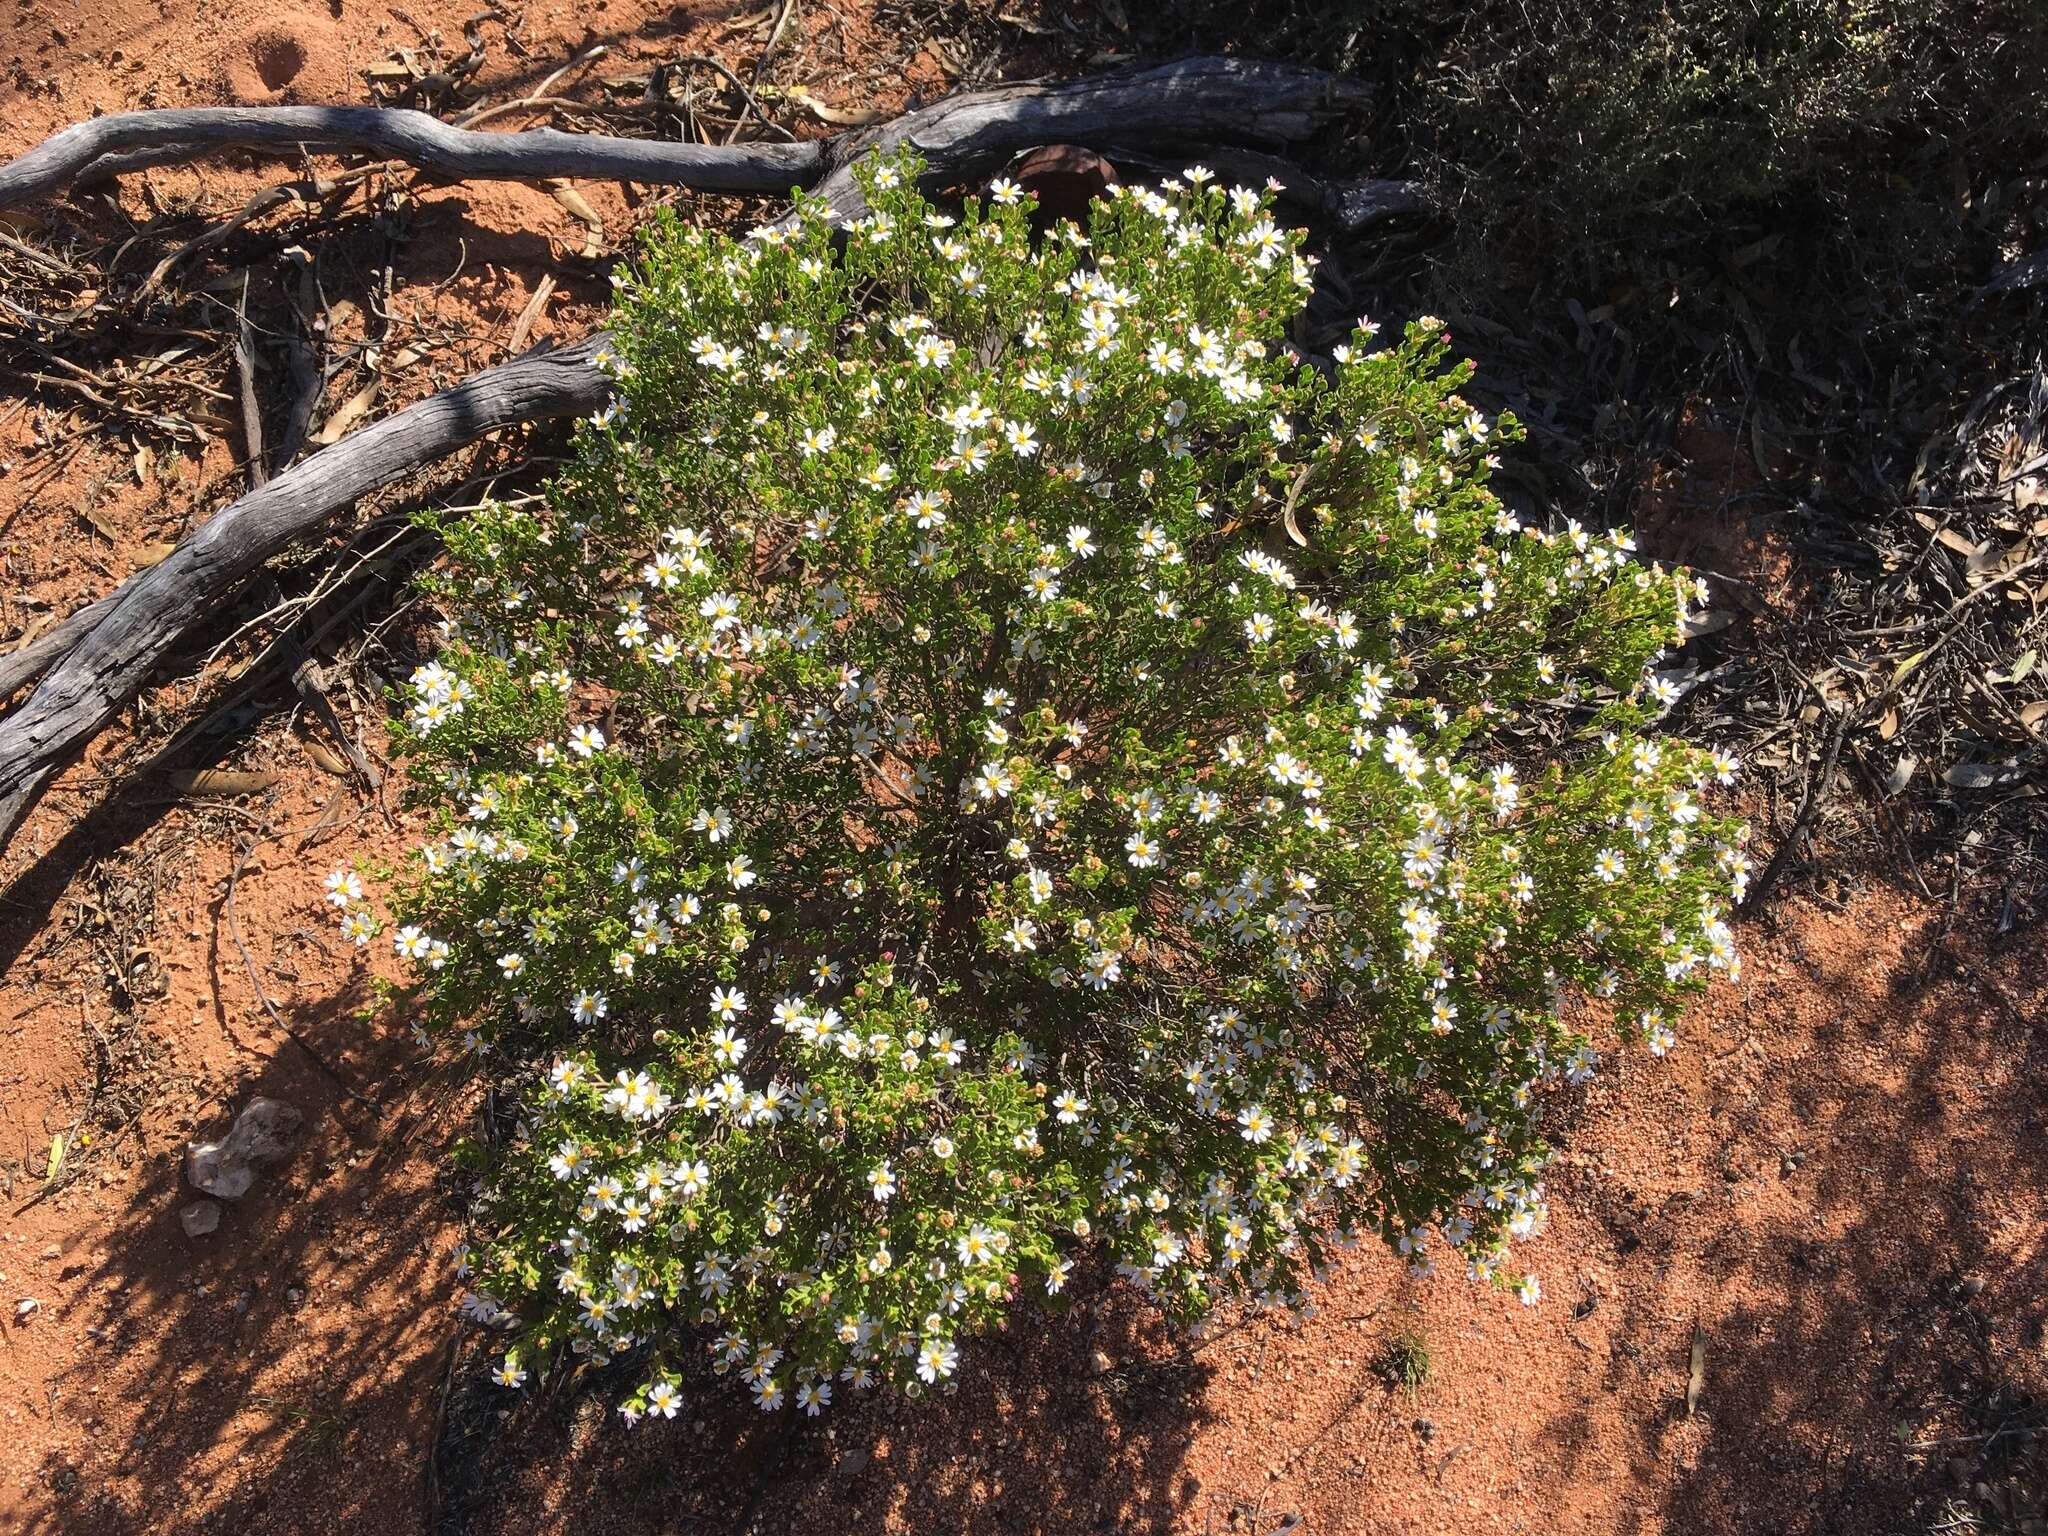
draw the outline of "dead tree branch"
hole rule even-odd
[[[609,394],[608,378],[589,364],[603,338],[602,333],[572,347],[528,354],[426,398],[308,458],[221,511],[161,562],[135,575],[101,606],[102,615],[16,710],[0,721],[0,839],[5,839],[61,767],[137,693],[158,661],[215,601],[293,540],[318,530],[341,508],[494,431],[524,423],[578,414],[600,407]]]
[[[305,150],[367,152],[449,178],[536,180],[570,175],[691,186],[702,190],[777,193],[822,175],[823,143],[718,147],[570,134],[546,128],[504,134],[454,128],[424,112],[389,108],[310,107],[168,109],[116,114],[71,125],[0,170],[0,208],[148,165],[179,163],[222,149],[270,149],[290,155]]]

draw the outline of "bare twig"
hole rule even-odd
[[[1811,819],[1832,778],[1854,711],[1834,711],[1834,725],[1824,759],[1818,772],[1808,777],[1792,826],[1742,903],[1745,912],[1760,909],[1778,882],[1786,865],[1806,834]]]
[[[505,348],[509,354],[515,354],[523,348],[539,315],[544,308],[556,286],[554,277],[550,274],[541,277],[533,293],[517,318]]]
[[[607,44],[598,44],[576,55],[567,63],[549,75],[527,96],[488,107],[476,108],[456,119],[457,128],[470,129],[497,116],[521,109],[549,104],[554,87],[569,74],[596,61],[610,51]]]
[[[248,272],[244,271],[241,291],[236,308],[237,332],[234,350],[240,382],[240,405],[247,457],[248,472],[252,486],[260,488],[270,479],[265,457],[264,437],[256,388],[256,363],[254,335],[247,317]]]

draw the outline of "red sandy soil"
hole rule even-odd
[[[750,1508],[764,1529],[1019,1532],[1850,1532],[2043,1528],[2041,1452],[2014,1430],[2048,1420],[2047,989],[2038,961],[1879,886],[1746,925],[1747,974],[1693,1011],[1672,1059],[1619,1051],[1590,1092],[1560,1108],[1552,1227],[1530,1252],[1547,1294],[1533,1311],[1447,1274],[1417,1282],[1380,1251],[1355,1253],[1318,1293],[1310,1321],[1233,1320],[1184,1357],[1130,1298],[1108,1289],[975,1347],[953,1398],[850,1404],[795,1434],[713,1394],[672,1424],[623,1429],[595,1397],[512,1403],[452,1379],[458,1203],[442,1155],[475,1108],[367,1004],[370,970],[336,935],[318,886],[327,867],[403,844],[403,822],[315,765],[305,720],[261,727],[227,764],[277,772],[268,790],[223,803],[116,785],[138,737],[118,729],[41,804],[0,865],[0,1529],[27,1532],[418,1532],[538,1533],[729,1529]],[[16,0],[0,19],[0,152],[98,110],[233,101],[362,101],[360,69],[435,27],[457,47],[474,0],[286,5],[255,0]],[[238,444],[151,458],[109,431],[31,500],[17,493],[47,410],[0,403],[0,586],[0,642],[117,585],[154,544],[179,538],[243,487]],[[544,275],[562,285],[534,336],[580,334],[603,299],[602,269],[576,260],[583,226],[538,188],[423,187],[394,274],[394,298],[450,336],[378,409],[502,357],[507,331]],[[599,0],[527,11],[524,62],[495,49],[484,77],[498,100],[602,37],[617,64],[701,50],[745,69],[766,32],[766,8]],[[944,55],[898,33],[894,6],[805,3],[786,46],[821,97],[890,107],[948,86]],[[260,1092],[307,1111],[298,1149],[206,1238],[183,1235],[182,1151]],[[186,199],[223,214],[285,173],[233,158],[148,175],[160,206]],[[140,1110],[129,1127],[66,1154],[83,1175],[39,1200],[51,1136],[106,1120],[112,1102]],[[1775,602],[1786,590],[1780,551],[1724,546]],[[1412,1392],[1385,1379],[1399,1338],[1426,1346],[1428,1375]],[[616,242],[635,216],[620,188],[583,187]],[[182,718],[197,690],[177,683],[144,724]],[[349,723],[376,743],[374,692],[363,690]],[[1686,1407],[1694,1337],[1705,1349],[1698,1401]],[[366,1109],[338,1088],[327,1066],[378,1099]],[[133,178],[121,206],[148,214]]]

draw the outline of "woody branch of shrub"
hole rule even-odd
[[[1228,174],[1284,175],[1290,200],[1350,229],[1422,211],[1422,198],[1403,183],[1319,180],[1275,156],[1364,105],[1362,87],[1313,69],[1204,56],[1145,70],[1056,85],[1011,86],[957,96],[882,123],[806,144],[682,145],[541,130],[502,134],[457,129],[417,111],[322,107],[193,109],[120,114],[73,125],[0,170],[0,210],[109,176],[231,149],[377,153],[450,178],[529,179],[596,176],[722,192],[782,193],[804,188],[844,223],[865,208],[852,169],[882,150],[914,148],[934,188],[988,174],[1027,149],[1053,141],[1150,159],[1162,152],[1205,158]],[[611,386],[588,362],[605,343],[601,333],[572,348],[535,351],[422,400],[314,455],[225,508],[167,558],[62,624],[26,653],[0,661],[0,686],[11,692],[39,679],[36,689],[0,723],[0,846],[66,763],[135,695],[189,627],[268,559],[372,493],[504,428],[586,414],[603,406]]]

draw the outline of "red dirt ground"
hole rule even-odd
[[[2044,1479],[2025,1435],[2048,1415],[2047,988],[2037,957],[1992,949],[1926,906],[1873,886],[1746,925],[1747,974],[1692,1013],[1672,1059],[1620,1052],[1581,1102],[1563,1108],[1551,1230],[1531,1251],[1547,1296],[1533,1312],[1446,1275],[1418,1283],[1379,1251],[1351,1255],[1300,1326],[1261,1317],[1221,1328],[1186,1358],[1114,1290],[977,1346],[952,1399],[851,1405],[793,1438],[729,1402],[706,1398],[676,1423],[627,1431],[596,1408],[453,1392],[456,1211],[439,1157],[473,1106],[422,1068],[398,1021],[365,1014],[369,971],[333,933],[318,879],[353,853],[395,850],[404,830],[351,792],[339,827],[322,824],[338,787],[291,728],[261,729],[230,766],[275,770],[271,788],[224,804],[114,786],[136,738],[117,730],[45,800],[0,863],[0,1530],[28,1532],[419,1532],[433,1509],[473,1533],[724,1531],[749,1507],[766,1530],[863,1526],[902,1532],[1845,1532],[2040,1528]],[[264,0],[18,0],[0,20],[6,155],[93,111],[231,101],[361,101],[360,69],[433,27],[457,45],[473,2],[274,4]],[[241,488],[238,450],[223,440],[136,471],[133,445],[107,432],[30,500],[0,475],[0,645],[111,587]],[[604,296],[600,270],[574,261],[583,227],[542,190],[487,185],[422,190],[393,293],[456,339],[392,388],[402,399],[492,360],[543,275],[562,284],[534,335],[578,335]],[[524,64],[492,52],[494,100],[601,36],[615,62],[707,51],[744,70],[768,30],[768,8],[603,0],[527,11]],[[823,98],[891,107],[950,83],[947,53],[892,31],[897,6],[805,3],[785,47]],[[308,1112],[298,1150],[205,1239],[182,1234],[182,1151],[259,1092]],[[226,212],[285,173],[232,160],[148,175],[157,196]],[[130,1128],[67,1155],[85,1175],[39,1201],[49,1141],[128,1096],[140,1113]],[[41,406],[8,415],[0,398],[0,459],[33,466]],[[363,1109],[265,1012],[235,930],[283,1019],[330,1066],[380,1099]],[[1395,1339],[1426,1344],[1428,1375],[1412,1392],[1382,1378]],[[445,1413],[462,1420],[461,1488],[428,1465]],[[619,188],[582,188],[616,241],[634,216]],[[1685,1405],[1693,1339],[1705,1348],[1698,1403]],[[373,706],[351,723],[377,740]],[[147,211],[132,177],[122,206]]]

